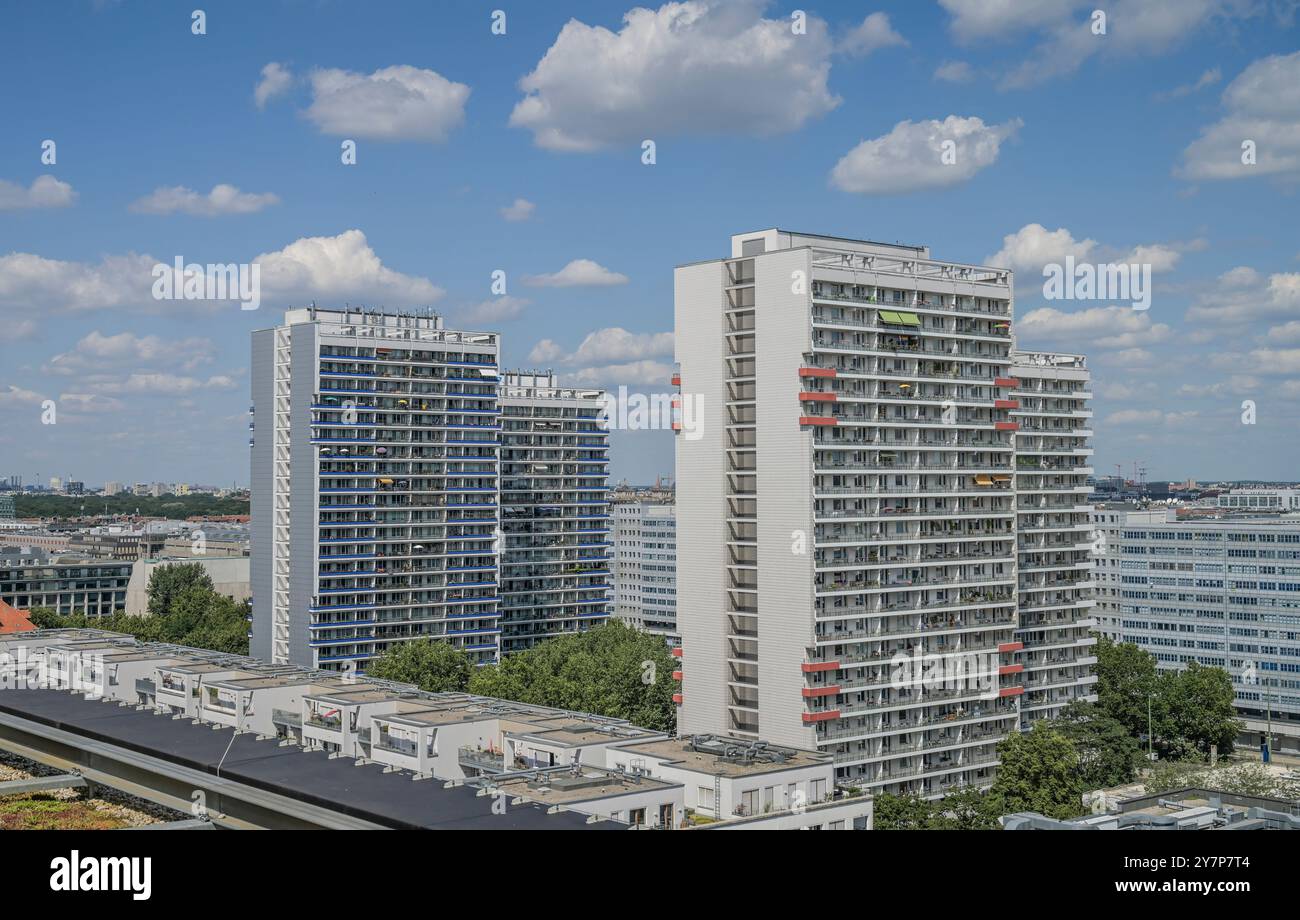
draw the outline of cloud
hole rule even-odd
[[[301,303],[312,299],[406,306],[428,305],[442,297],[444,291],[426,278],[403,274],[385,266],[360,230],[352,229],[331,237],[304,237],[277,251],[260,254],[253,260],[260,264],[262,302]],[[159,259],[147,254],[106,255],[97,263],[54,260],[30,253],[10,253],[0,257],[0,317],[6,320],[44,312],[72,313],[116,309],[148,313],[172,312],[183,307],[176,302],[155,300],[152,295],[154,265],[170,265],[174,256]],[[237,254],[208,252],[203,262],[231,263],[239,261]],[[231,301],[197,302],[208,308],[230,308]],[[190,261],[201,261],[197,254],[191,254]]]
[[[315,69],[309,76],[314,98],[305,114],[323,134],[387,141],[411,140],[443,143],[465,120],[465,106],[471,91],[469,86],[448,80],[436,72],[405,65],[381,68],[368,75],[337,69]]]
[[[567,368],[565,378],[581,384],[612,386],[619,384],[657,385],[666,386],[672,372],[670,364],[655,358],[670,358],[673,353],[674,333],[633,333],[620,327],[608,327],[589,333],[573,352],[567,352],[553,340],[543,339],[531,351],[528,359],[532,364],[557,365]]]
[[[949,186],[968,180],[997,160],[1001,143],[1016,134],[1023,123],[1018,118],[1001,125],[986,126],[979,117],[964,118],[953,115],[943,121],[899,122],[888,135],[860,143],[837,163],[831,172],[831,184],[844,191],[873,194],[892,194]],[[954,145],[948,157],[948,141]]]
[[[67,312],[149,305],[154,310],[159,309],[151,294],[152,269],[157,260],[150,256],[133,253],[104,257],[96,264],[48,259],[35,254],[15,252],[0,256],[0,311],[7,320],[22,313]]]
[[[985,259],[985,264],[1012,269],[1015,274],[1017,288],[1028,290],[1043,285],[1043,268],[1048,265],[1062,265],[1069,256],[1078,264],[1127,264],[1150,265],[1153,273],[1167,273],[1175,269],[1183,253],[1203,250],[1207,243],[1202,239],[1141,244],[1127,249],[1101,244],[1090,238],[1076,239],[1066,227],[1050,230],[1038,223],[1031,223],[1004,237],[1002,248]]]
[[[236,388],[235,380],[229,375],[214,375],[206,379],[160,372],[143,372],[129,374],[125,379],[97,384],[94,388],[100,393],[120,395],[166,395],[193,392],[206,389],[229,390]]]
[[[566,376],[576,384],[603,387],[612,390],[619,385],[640,385],[662,389],[668,386],[673,370],[669,364],[650,360],[644,360],[627,363],[582,369]]]
[[[942,64],[936,69],[933,75],[934,79],[945,82],[956,83],[966,83],[972,81],[976,75],[968,62],[962,61],[950,61]]]
[[[261,72],[261,78],[255,87],[254,98],[256,106],[261,110],[269,100],[288,91],[294,81],[294,77],[288,68],[281,64],[272,62],[264,66]]]
[[[537,66],[518,84],[524,94],[510,115],[510,125],[532,131],[536,146],[555,151],[586,152],[653,139],[689,134],[767,136],[791,132],[838,106],[839,100],[827,89],[832,43],[826,23],[809,16],[805,35],[794,35],[789,18],[765,19],[761,0],[668,2],[656,10],[637,8],[626,13],[619,32],[569,19]]]
[[[130,210],[137,213],[160,215],[184,213],[196,216],[209,217],[255,213],[269,206],[278,204],[280,200],[275,194],[269,193],[256,194],[243,192],[235,186],[227,184],[217,184],[206,196],[183,186],[162,187],[131,204]]]
[[[62,393],[56,403],[57,410],[67,415],[91,418],[101,413],[122,411],[127,408],[127,404],[121,400],[97,394],[77,393]]]
[[[198,336],[179,340],[167,340],[155,335],[137,336],[129,331],[107,336],[96,330],[80,339],[72,350],[54,356],[42,367],[43,372],[64,376],[98,376],[126,369],[137,370],[148,366],[163,367],[179,367],[187,370],[212,361],[215,348],[210,340]]]
[[[533,363],[542,364],[555,362],[562,358],[565,353],[563,348],[551,339],[542,339],[530,352],[528,360]]]
[[[1199,137],[1184,150],[1175,174],[1181,178],[1197,180],[1215,180],[1275,176],[1293,180],[1300,179],[1300,51],[1287,55],[1275,55],[1253,62],[1227,86],[1222,96],[1224,115],[1220,120],[1204,128]],[[1243,164],[1243,144],[1248,140],[1254,143],[1255,164]]]
[[[1068,342],[1072,348],[1084,344],[1092,350],[1130,349],[1168,341],[1172,335],[1172,328],[1166,324],[1152,322],[1149,313],[1119,306],[1098,306],[1074,312],[1065,312],[1046,307],[1030,311],[1016,322],[1017,341],[1038,343],[1037,347],[1056,347]]]
[[[12,384],[0,387],[0,409],[13,409],[40,405],[45,397],[33,391],[24,389]]]
[[[940,5],[951,15],[950,30],[954,38],[963,43],[992,39],[1008,38],[1022,32],[1032,31],[1057,22],[1078,4],[1077,0],[939,0]]]
[[[838,48],[841,52],[856,56],[865,56],[883,48],[894,46],[908,46],[908,41],[892,28],[888,15],[882,12],[875,12],[870,14],[842,40]]]
[[[76,201],[77,194],[71,185],[50,175],[42,175],[33,181],[30,187],[25,188],[21,185],[0,179],[0,211],[13,210],[55,208],[69,207]]]
[[[1246,328],[1261,321],[1293,315],[1300,310],[1300,273],[1274,273],[1266,277],[1251,267],[1239,266],[1224,273],[1212,282],[1201,286],[1185,315],[1189,321],[1214,325],[1235,325]]]
[[[589,259],[577,259],[571,261],[558,272],[547,274],[523,276],[523,283],[530,286],[540,287],[610,286],[625,284],[629,281],[627,276],[610,270]]]
[[[480,302],[464,309],[461,313],[466,322],[478,324],[491,324],[504,322],[516,319],[521,316],[531,301],[509,295],[505,295]]]
[[[1210,24],[1252,17],[1262,12],[1266,5],[1250,0],[1131,0],[1113,0],[1105,6],[1105,34],[1094,32],[1095,0],[940,0],[940,4],[951,14],[950,31],[958,42],[966,45],[1033,35],[1036,43],[1027,53],[1015,56],[1020,62],[1004,74],[1000,85],[1005,89],[1025,88],[1074,72],[1095,55],[1149,58],[1171,50]],[[1285,8],[1277,9],[1279,21],[1285,18]]]
[[[5,323],[6,338],[11,341],[23,341],[35,338],[39,328],[33,319],[12,319]]]
[[[512,204],[500,209],[501,216],[507,221],[514,222],[520,222],[530,219],[536,207],[535,203],[522,198],[516,198]]]
[[[259,255],[254,261],[260,263],[264,301],[268,295],[281,300],[319,298],[327,301],[356,300],[373,305],[386,304],[394,306],[426,305],[441,298],[445,292],[426,278],[403,274],[384,266],[360,229],[351,229],[336,236],[302,238],[278,251]]]
[[[1204,71],[1196,81],[1178,86],[1171,90],[1154,94],[1152,98],[1158,101],[1164,101],[1181,98],[1198,92],[1206,87],[1219,83],[1222,79],[1222,73],[1220,68],[1216,67]]]

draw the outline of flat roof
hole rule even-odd
[[[622,742],[638,739],[648,740],[665,734],[621,723],[609,725],[592,719],[583,719],[579,717],[561,717],[546,719],[520,725],[503,726],[503,733],[563,747],[587,746],[592,744]]]
[[[337,690],[323,686],[319,691],[304,695],[304,699],[308,699],[348,705],[355,705],[378,702],[391,701],[395,702],[404,701],[399,695],[374,685],[360,684],[353,684],[350,689]]]
[[[588,825],[583,815],[563,812],[552,815],[538,805],[508,805],[503,814],[494,814],[494,797],[478,796],[475,787],[413,781],[405,771],[386,773],[383,765],[330,757],[325,752],[280,746],[276,740],[259,740],[253,735],[206,723],[198,725],[130,707],[108,706],[59,690],[0,690],[0,711],[211,774],[221,764],[220,776],[394,828],[513,830],[530,829],[557,829],[622,830],[624,826],[609,822]]]
[[[699,772],[728,777],[740,777],[830,764],[834,761],[829,754],[782,746],[768,746],[767,750],[777,750],[786,756],[785,761],[761,761],[737,762],[709,752],[692,750],[689,739],[666,739],[632,744],[619,748],[625,751],[653,757]],[[718,738],[724,742],[734,742],[737,747],[745,747],[749,743],[738,739]]]
[[[595,801],[625,795],[683,788],[683,784],[645,775],[634,776],[592,767],[582,767],[577,773],[567,768],[540,773],[518,774],[490,777],[488,786],[510,796],[516,796],[550,805],[560,805]]]

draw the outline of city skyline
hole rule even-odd
[[[1286,479],[1300,442],[1299,256],[1291,204],[1300,169],[1294,5],[1114,3],[1102,33],[1082,2],[1035,3],[1028,12],[946,0],[937,4],[826,5],[797,23],[771,3],[669,4],[641,11],[593,3],[511,10],[500,34],[488,7],[464,2],[440,7],[211,9],[198,35],[187,11],[103,4],[22,8],[10,35],[23,37],[0,64],[12,81],[41,72],[42,94],[6,99],[7,142],[0,146],[0,361],[0,457],[5,471],[127,483],[183,480],[247,485],[248,334],[307,302],[440,310],[450,327],[500,332],[504,366],[551,368],[569,384],[663,394],[673,367],[672,268],[711,253],[735,230],[782,226],[930,246],[947,258],[1015,270],[1017,332],[1023,349],[1088,353],[1096,387],[1096,474],[1145,466],[1148,479]],[[175,262],[258,266],[259,305],[155,300],[153,266]],[[1146,267],[1142,299],[1087,300],[1077,285],[1045,296],[1043,267],[1114,264]],[[669,431],[614,431],[611,478],[645,483],[673,469]],[[770,38],[771,52],[680,82],[670,61],[726,53],[760,35]],[[96,78],[94,49],[105,40],[128,50],[106,80]],[[625,93],[613,60],[626,61],[638,93]],[[1240,163],[1244,140],[1257,146],[1253,164]]]

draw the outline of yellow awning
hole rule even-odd
[[[983,474],[976,475],[975,481],[977,485],[985,486],[993,484],[993,480],[987,475]]]

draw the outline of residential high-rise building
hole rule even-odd
[[[498,335],[445,330],[439,316],[310,308],[289,310],[282,325],[253,333],[251,474],[253,623],[251,651],[266,660],[335,669],[354,661],[356,669],[401,641],[424,637],[444,639],[484,663],[498,659],[500,630],[497,593]]]
[[[733,236],[731,258],[681,266],[674,277],[681,400],[694,400],[695,431],[677,437],[678,616],[683,666],[679,729],[688,733],[711,731],[831,752],[840,782],[882,791],[937,795],[958,787],[992,782],[999,742],[1019,726],[1015,497],[1011,484],[1017,424],[1010,416],[1012,287],[1008,270],[935,261],[927,249],[772,230]]]
[[[553,372],[506,372],[501,385],[501,497],[502,515],[500,619],[502,652],[520,651],[554,636],[582,631],[605,622],[610,614],[609,590],[610,532],[608,480],[608,433],[601,419],[605,404],[602,390],[562,387]]]
[[[633,497],[614,501],[613,510],[614,570],[614,615],[640,631],[662,636],[673,647],[681,645],[677,630],[676,562],[676,509],[673,500],[655,500]]]
[[[103,494],[106,496],[113,496],[123,492],[123,485],[119,482],[113,481],[109,481],[104,484]]]
[[[1013,375],[1018,382],[1012,395],[1011,416],[1017,423],[1015,476],[1019,597],[1016,666],[1023,668],[1022,727],[1028,728],[1033,719],[1056,717],[1072,700],[1095,700],[1093,613],[1095,593],[1092,566],[1092,506],[1088,503],[1091,447],[1090,375],[1083,355],[1017,352],[1013,354]]]
[[[1258,513],[1180,520],[1173,509],[1143,510],[1121,503],[1108,503],[1093,510],[1093,522],[1100,536],[1097,566],[1100,632],[1115,641],[1133,643],[1153,655],[1160,669],[1179,669],[1191,662],[1227,670],[1235,686],[1234,704],[1244,724],[1246,744],[1257,745],[1271,733],[1273,749],[1300,755],[1300,516]]]

